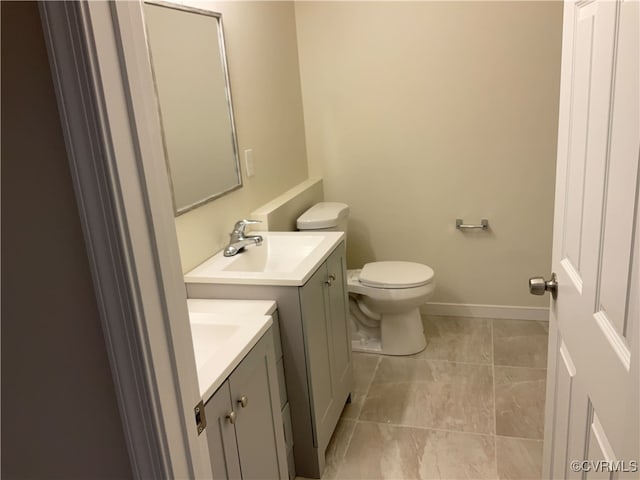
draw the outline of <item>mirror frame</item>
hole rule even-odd
[[[231,130],[231,138],[238,183],[220,192],[216,192],[182,208],[178,208],[175,197],[174,186],[166,141],[162,112],[160,106],[159,95],[156,75],[153,65],[153,57],[149,42],[149,32],[143,10],[143,17],[147,49],[154,85],[158,113],[162,134],[162,141],[166,166],[168,173],[175,217],[179,216],[225,195],[242,187],[243,181],[240,163],[239,152],[231,92],[230,77],[229,77],[223,29],[222,14],[218,12],[162,0],[143,0],[142,3],[192,13],[214,17],[217,21],[217,33],[219,44],[221,64],[225,81],[225,93]]]

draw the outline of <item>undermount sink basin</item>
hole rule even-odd
[[[263,245],[246,247],[243,251],[232,257],[224,257],[221,251],[185,275],[185,283],[252,284],[257,285],[303,285],[315,270],[328,256],[333,249],[344,237],[344,232],[256,232],[263,236]]]

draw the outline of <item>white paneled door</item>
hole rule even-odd
[[[551,300],[550,333],[543,478],[604,478],[611,479],[640,478],[640,380],[639,238],[640,230],[638,210],[640,135],[640,6],[638,0],[615,1],[566,1],[564,12],[562,67],[553,250],[553,267],[558,279],[557,300]]]

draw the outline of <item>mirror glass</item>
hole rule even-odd
[[[240,187],[242,183],[240,171],[224,45],[221,15],[213,12],[162,2],[145,2],[144,11],[148,45],[162,125],[165,153],[172,186],[175,214],[178,215]]]

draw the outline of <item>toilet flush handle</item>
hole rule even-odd
[[[331,286],[334,280],[335,282],[336,278],[335,274],[332,273],[328,275],[328,279],[324,282],[326,285]]]

